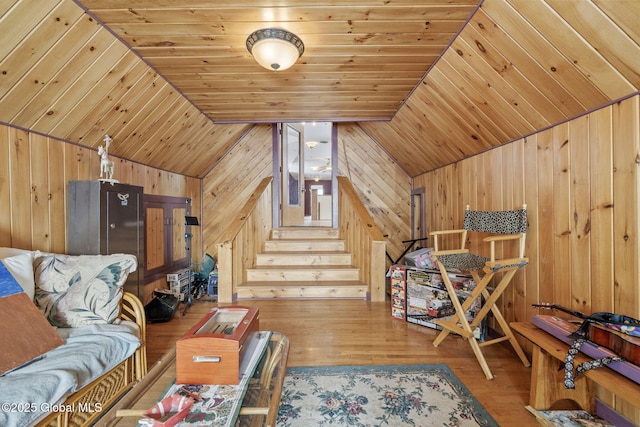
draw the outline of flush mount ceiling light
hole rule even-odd
[[[307,141],[306,140],[305,145],[311,149],[315,148],[319,143],[320,142],[314,141]]]
[[[265,68],[274,71],[281,71],[290,68],[304,52],[304,44],[298,36],[286,30],[275,28],[267,28],[255,31],[247,38],[246,43],[247,49],[253,56],[257,63]]]

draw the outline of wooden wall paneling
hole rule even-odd
[[[554,166],[552,130],[548,130],[537,134],[536,142],[538,147],[537,158],[537,171],[545,171],[545,173],[536,172],[538,200],[538,223],[540,228],[538,233],[539,259],[539,279],[540,283],[539,296],[541,302],[554,301],[555,295],[554,289],[555,285],[555,257],[554,246],[555,242],[553,237],[555,232],[554,221],[555,212],[553,192]]]
[[[32,245],[36,242],[41,250],[51,252],[50,230],[49,201],[49,173],[48,153],[49,149],[48,139],[43,136],[31,133],[30,135],[31,155],[30,163],[31,177],[31,213],[32,235]]]
[[[467,157],[472,153],[481,152],[492,147],[509,138],[500,131],[494,127],[490,127],[492,123],[482,112],[477,110],[464,96],[464,93],[458,90],[445,75],[441,74],[436,69],[428,75],[433,84],[432,85],[431,97],[439,104],[444,106],[441,107],[442,113],[465,135],[457,149],[463,151]],[[466,115],[471,112],[475,120],[469,121]],[[448,101],[445,103],[441,101]]]
[[[637,13],[639,5],[635,1],[620,2],[615,2],[608,0],[592,0],[596,5],[621,28],[623,32],[630,36],[633,40],[637,40],[640,36],[640,30],[637,24]],[[636,87],[639,85],[635,83]]]
[[[640,109],[638,105],[640,101],[640,95],[612,106],[613,122],[614,146],[613,169],[614,213],[614,273],[615,277],[614,296],[614,310],[636,318],[640,318],[639,255],[638,251],[639,213],[639,196],[638,153],[640,153]]]
[[[519,48],[523,50],[517,55],[511,55],[512,60],[517,61],[513,64],[522,71],[535,87],[568,117],[583,111],[590,105],[603,105],[607,99],[593,84],[580,70],[547,39],[539,36],[536,29],[505,1],[489,2],[483,5],[483,11],[498,23],[503,31],[508,34],[511,39],[518,40]],[[543,3],[536,6],[536,14],[544,15],[548,10]],[[561,27],[564,33],[569,31],[565,23],[559,23],[558,32]],[[522,59],[529,59],[529,56],[534,62],[517,63]]]
[[[23,102],[23,107],[11,120],[17,123],[24,123],[27,128],[41,131],[34,125],[43,114],[64,115],[54,108],[56,101],[66,102],[66,98],[71,101],[84,93],[74,93],[72,87],[78,80],[82,81],[86,77],[88,81],[93,82],[95,78],[92,73],[102,73],[102,65],[99,61],[105,54],[108,58],[107,62],[111,63],[113,60],[112,56],[119,58],[124,54],[124,49],[121,44],[111,39],[100,37],[95,37],[90,39],[64,63],[55,65],[62,68],[55,68],[54,64],[46,64],[53,59],[55,55],[46,55],[41,63],[45,70],[51,70],[48,79],[57,83],[43,85],[38,81],[24,81],[30,85],[34,85],[36,91],[31,91],[27,88],[19,90],[20,94],[26,91],[33,93],[31,99],[25,98]]]
[[[183,99],[179,99],[173,107],[169,109],[168,113],[148,135],[144,136],[145,140],[152,142],[160,142],[160,144],[145,144],[143,150],[144,154],[139,157],[146,163],[156,164],[161,166],[170,163],[171,158],[177,156],[188,156],[192,150],[176,138],[171,137],[177,133],[173,130],[179,126],[185,115],[192,109],[192,105]]]
[[[100,107],[82,120],[70,131],[67,138],[72,141],[80,141],[85,145],[96,147],[102,144],[103,136],[108,133],[113,139],[112,153],[117,146],[119,141],[123,141],[133,134],[134,125],[129,124],[141,115],[149,114],[148,106],[162,86],[162,80],[157,74],[147,68],[143,74],[137,79],[133,76],[126,86],[117,88],[105,102],[100,104]],[[126,151],[118,149],[117,154],[121,157],[125,158]]]
[[[65,191],[66,193],[66,182],[74,180],[78,180],[79,168],[79,146],[72,144],[65,144],[61,144],[64,151],[64,165]]]
[[[484,129],[492,136],[486,139],[492,141],[509,141],[512,137],[513,133],[510,134],[504,131],[509,127],[502,123],[503,117],[498,117],[493,106],[483,100],[483,96],[479,92],[474,86],[466,84],[465,79],[452,67],[447,67],[443,75],[439,77],[440,69],[432,70],[435,71],[428,76],[437,76],[442,79],[439,85],[444,89],[441,98],[445,98],[454,99],[459,96],[459,108],[463,111],[467,111],[477,117],[482,124],[478,123],[473,123],[471,128]],[[466,122],[466,117],[461,119]]]
[[[367,189],[364,196],[375,206],[385,206],[380,213],[384,214],[388,210],[390,214],[386,224],[381,224],[381,228],[392,234],[398,234],[398,229],[406,229],[407,222],[410,215],[408,205],[409,201],[407,194],[409,187],[408,177],[396,166],[392,159],[356,127],[349,128],[341,126],[338,134],[345,156],[348,176],[363,186],[375,189],[375,191]],[[343,138],[343,133],[347,133]]]
[[[553,2],[533,2],[526,0],[508,0],[527,21],[543,36],[548,40],[553,40],[553,44],[559,51],[564,53],[571,62],[570,66],[581,72],[586,79],[590,80],[597,90],[595,91],[605,95],[605,99],[594,97],[595,105],[603,104],[606,99],[617,99],[635,91],[635,87],[627,80],[623,78],[613,65],[579,33],[575,27],[568,27],[566,21],[549,5]],[[607,36],[607,44],[612,44],[612,48],[617,48],[612,39]],[[579,6],[586,8],[592,7],[590,2],[585,2]],[[598,32],[604,31],[601,27],[595,26],[591,23],[591,28],[598,28]],[[616,16],[617,23],[623,20],[623,16]],[[619,4],[617,9],[622,7],[625,2]],[[629,16],[634,15],[628,10]]]
[[[63,1],[59,2],[50,1],[37,8],[27,2],[3,2],[2,7],[1,22],[0,27],[2,28],[3,42],[0,48],[0,57],[4,58],[10,52],[26,38],[36,25],[37,25],[58,6],[58,3],[68,6],[68,2]],[[78,17],[81,13],[75,7]]]
[[[386,140],[385,149],[387,152],[391,152],[389,147],[401,143],[404,150],[393,150],[398,152],[393,154],[397,159],[401,157],[403,160],[404,170],[411,175],[411,171],[420,170],[425,166],[423,158],[428,156],[430,152],[435,153],[436,149],[428,144],[422,145],[420,135],[428,129],[430,125],[425,121],[406,121],[406,115],[401,113],[405,108],[412,110],[411,106],[405,104],[399,111],[394,119],[393,123],[371,122],[362,122],[358,124],[372,139],[378,143]],[[418,153],[413,156],[407,155],[409,152]],[[402,129],[402,134],[398,131]]]
[[[12,189],[10,171],[10,151],[11,147],[10,128],[4,126],[0,126],[0,171],[4,171],[0,175],[0,206],[5,207],[1,210],[5,213],[0,215],[0,247],[11,247],[11,222],[12,218],[9,213],[11,210],[11,203]]]
[[[5,2],[1,4],[0,5],[0,17],[6,13],[14,4],[14,2]]]
[[[406,246],[401,240],[411,239],[411,212],[410,208],[411,196],[411,183],[409,178],[381,148],[360,128],[354,125],[341,124],[338,129],[339,173],[348,177],[358,192],[374,221],[388,241],[386,250],[394,261],[403,252]]]
[[[220,160],[216,166],[203,180],[203,193],[202,208],[204,220],[201,228],[204,238],[203,247],[205,251],[216,257],[218,243],[230,222],[235,218],[262,179],[272,175],[272,132],[271,125],[254,125],[248,133]]]
[[[46,101],[39,111],[34,111],[35,121],[28,128],[47,134],[56,123],[63,120],[68,116],[68,112],[83,101],[87,95],[103,78],[113,72],[116,78],[127,70],[119,67],[122,60],[130,55],[124,46],[117,41],[106,47],[105,51],[93,62],[86,65],[76,59],[71,62],[77,66],[70,69],[65,66],[58,75],[54,77],[59,83],[58,91],[55,95],[47,93],[56,91],[43,91],[36,96],[37,100],[42,98]],[[92,52],[96,49],[93,42],[87,49]],[[86,55],[81,51],[80,55],[83,59]],[[49,89],[57,85],[48,85]],[[17,116],[16,120],[24,121]],[[29,107],[35,102],[31,100]]]
[[[125,76],[121,77],[117,85],[112,88],[102,99],[96,96],[97,103],[95,107],[85,111],[85,116],[78,114],[73,126],[60,129],[60,133],[72,141],[80,141],[84,144],[94,147],[100,145],[105,134],[110,134],[114,141],[114,145],[128,136],[121,128],[143,109],[149,100],[144,93],[147,89],[154,86],[159,77],[143,63],[139,61]]]
[[[585,116],[572,120],[569,124],[569,159],[570,169],[569,173],[570,181],[570,209],[571,233],[569,239],[569,245],[571,277],[570,301],[573,307],[583,312],[591,312],[591,288],[590,265],[593,258],[590,252],[591,244],[591,203],[590,178],[592,173],[590,169],[589,148],[591,144],[589,138],[589,116]]]
[[[36,32],[28,38],[34,38],[43,44],[33,46],[31,51],[22,50],[30,48],[29,44],[23,44],[3,60],[3,67],[12,67],[13,73],[8,73],[7,92],[2,94],[3,111],[2,116],[4,121],[9,122],[31,103],[43,89],[49,86],[55,75],[79,52],[83,52],[83,47],[87,50],[86,44],[92,33],[98,30],[98,26],[81,17],[77,7],[66,1],[62,4],[64,20],[60,21],[51,16],[47,22],[53,21],[56,25],[46,25],[38,27]],[[101,51],[112,42],[105,41],[99,47]],[[48,98],[42,98],[34,106],[45,104]],[[49,39],[45,41],[39,40],[45,36],[49,30]],[[75,24],[69,26],[65,23],[77,20]],[[95,55],[88,55],[87,59],[92,59]],[[25,69],[28,64],[29,68]]]
[[[143,186],[146,192],[150,194],[158,194],[159,189],[155,189],[150,187],[145,186],[147,178],[147,171],[150,167],[138,167],[141,166],[135,163],[131,162],[131,174],[130,183],[134,185]]]
[[[627,33],[620,28],[618,24],[613,22],[599,7],[592,2],[588,2],[577,4],[560,0],[545,0],[549,5],[571,26],[592,46],[629,81],[637,87],[640,83],[640,46],[628,36],[635,32]],[[629,1],[625,6],[630,14],[637,17],[640,12],[640,5],[634,1]]]
[[[558,112],[558,108],[547,99],[541,95],[537,88],[533,87],[530,81],[521,74],[519,69],[515,69],[511,63],[511,57],[506,58],[496,51],[491,51],[485,55],[475,43],[464,38],[458,38],[452,43],[452,47],[460,58],[451,62],[456,67],[459,62],[461,67],[467,67],[475,71],[475,84],[483,83],[488,85],[508,102],[509,108],[517,110],[529,126],[527,131],[520,131],[520,135],[524,134],[551,124],[553,119],[565,117]],[[490,19],[486,19],[484,23],[477,24],[497,31],[501,30]],[[537,102],[545,106],[539,111],[536,104],[527,97],[532,97]],[[501,38],[508,41],[508,35],[500,34]],[[496,69],[503,72],[497,74]],[[477,17],[483,16],[476,13]],[[497,43],[492,38],[492,43]],[[516,50],[521,53],[521,49]],[[487,42],[489,47],[492,45]]]
[[[570,165],[570,153],[571,147],[569,139],[569,130],[567,124],[562,124],[552,128],[550,132],[553,155],[553,166],[552,173],[553,177],[552,192],[553,201],[552,222],[552,234],[550,238],[553,243],[553,284],[554,302],[568,307],[572,306],[571,292],[572,276],[572,260],[573,255],[570,251],[570,235],[576,231],[571,227],[572,219],[570,203],[572,198],[570,168],[574,165]]]
[[[167,163],[167,159],[174,157],[182,157],[188,152],[186,147],[174,146],[170,143],[171,128],[183,117],[181,117],[191,106],[184,99],[177,97],[170,97],[165,104],[163,101],[159,107],[158,120],[136,135],[139,138],[138,149],[132,157],[145,164],[149,164],[152,160],[156,161],[152,164],[163,165]]]
[[[417,137],[417,141],[424,155],[436,162],[443,161],[450,163],[460,152],[457,147],[452,144],[447,144],[446,141],[457,140],[465,140],[470,137],[460,129],[456,127],[445,127],[441,126],[447,116],[446,112],[439,108],[434,101],[434,95],[431,81],[427,78],[423,84],[423,90],[415,92],[413,96],[405,103],[405,108],[409,108],[413,111],[421,111],[427,109],[431,110],[429,116],[422,117],[416,122],[411,121],[411,124],[418,127],[419,132]],[[432,145],[423,144],[423,139],[426,134],[435,137],[439,142]],[[407,117],[408,123],[413,117]],[[400,134],[405,133],[399,130]]]
[[[476,104],[475,108],[482,108],[486,109],[486,116],[492,121],[499,124],[504,133],[513,138],[513,135],[520,135],[523,130],[533,129],[532,117],[539,117],[537,121],[544,122],[540,114],[536,112],[535,116],[521,111],[524,108],[528,109],[529,107],[515,108],[509,97],[505,97],[506,93],[502,91],[490,90],[484,90],[484,87],[478,85],[478,79],[481,77],[480,70],[476,70],[470,63],[461,60],[460,55],[456,50],[447,50],[443,55],[441,60],[446,64],[446,71],[447,75],[453,75],[458,85],[464,84],[467,92],[472,94]],[[515,106],[520,107],[520,103]],[[466,43],[462,46],[468,46]]]
[[[181,169],[185,175],[202,177],[215,166],[218,160],[224,156],[233,145],[241,139],[246,130],[250,129],[252,125],[248,124],[237,124],[214,127],[206,117],[201,115],[179,126],[175,126],[172,130],[174,137],[186,136],[186,140],[182,146],[180,160]],[[166,156],[165,161],[169,161],[172,156]]]
[[[393,152],[396,159],[402,158],[402,163],[407,173],[412,176],[418,175],[416,171],[434,165],[441,154],[441,150],[450,150],[441,143],[446,140],[444,134],[434,121],[438,119],[429,114],[417,119],[412,116],[412,112],[419,111],[422,107],[422,100],[409,98],[398,112],[393,121],[388,124],[374,122],[368,123],[364,122],[359,124],[377,141],[382,142],[394,141],[402,143],[403,150],[391,149],[396,145],[385,144],[387,152]],[[427,135],[438,141],[434,144],[424,144]],[[392,139],[386,136],[388,129],[394,133]],[[375,132],[371,132],[371,126],[375,126]]]
[[[53,10],[48,8],[43,3],[36,13],[28,2],[19,2],[9,15],[4,16],[0,25],[0,30],[5,35],[0,53],[2,68],[10,71],[2,75],[2,87],[9,92],[17,93],[16,98],[16,105],[7,107],[15,108],[14,112],[28,101],[27,94],[20,100],[19,95],[21,90],[9,89],[25,78],[27,72],[32,72],[40,79],[54,71],[41,68],[38,63],[48,52],[52,52],[58,61],[64,61],[75,49],[72,43],[82,44],[85,38],[86,28],[78,32],[78,28],[90,21],[82,19],[82,12],[71,2],[63,1],[56,5],[50,2]],[[72,52],[56,51],[56,42],[65,36],[66,32],[70,37],[66,47]],[[1,116],[5,118],[10,116],[9,110]],[[65,19],[58,20],[54,17],[61,16]],[[5,92],[0,94],[0,98],[6,96]],[[25,6],[29,11],[21,11]],[[40,15],[43,13],[52,15],[48,16]],[[47,82],[46,78],[39,83]],[[23,23],[24,18],[29,21]],[[96,28],[95,22],[92,27]]]
[[[110,159],[114,161],[114,178],[123,183],[132,183],[133,167],[133,163],[117,157],[113,157]]]
[[[170,113],[178,101],[177,97],[171,95],[175,94],[175,89],[163,82],[158,81],[158,85],[155,89],[153,96],[151,96],[147,93],[147,102],[144,109],[140,109],[138,112],[120,131],[125,136],[126,145],[118,149],[118,155],[128,159],[137,159],[136,154],[140,152],[149,141],[147,141],[146,135],[156,127],[161,122],[163,116]]]
[[[507,210],[511,207],[516,208],[521,207],[526,203],[525,192],[525,166],[524,141],[521,139],[508,144],[509,150],[509,157],[512,164],[510,173],[503,176],[512,176],[513,180],[507,180],[511,195],[505,199]],[[508,318],[520,321],[529,319],[530,318],[527,308],[527,302],[526,297],[527,293],[526,272],[526,268],[517,273],[513,279],[512,290],[513,294],[512,298],[507,301],[508,308],[511,310]],[[525,249],[525,257],[529,257],[528,256]]]
[[[473,208],[478,206],[477,197],[478,193],[478,189],[481,184],[477,175],[474,175],[467,179],[471,170],[460,164],[451,164],[441,183],[441,190],[445,197],[441,202],[445,214],[448,219],[449,224],[448,228],[455,229],[463,228],[463,224],[466,206],[469,205]],[[454,238],[449,242],[447,247],[456,248],[460,247],[461,242],[459,238]],[[475,164],[479,161],[480,157],[474,157],[472,161]],[[473,173],[477,172],[474,168]]]
[[[532,55],[536,53],[541,54],[541,48],[537,47],[527,48],[518,43],[523,40],[512,38],[508,31],[512,28],[504,28],[505,20],[492,17],[484,7],[471,20],[467,29],[469,34],[461,40],[461,46],[465,46],[465,52],[474,52],[478,57],[472,57],[476,66],[482,66],[481,76],[495,81],[504,78],[509,90],[505,93],[518,101],[510,101],[510,109],[519,109],[528,122],[539,128],[542,122],[552,123],[566,117],[565,107],[559,107],[556,102],[565,101],[574,108],[578,108],[578,104],[571,94],[566,95],[572,99],[566,100],[562,97],[566,91],[547,71]],[[513,25],[522,37],[531,37],[531,30],[525,23],[517,23]],[[538,42],[544,45],[544,40]]]
[[[50,218],[50,228],[49,233],[50,239],[50,251],[57,253],[64,253],[66,249],[67,189],[67,177],[65,169],[65,143],[54,139],[48,138],[48,147],[49,145],[47,164],[49,172],[49,181],[48,194]]]
[[[50,135],[66,135],[69,129],[82,120],[87,113],[95,109],[100,102],[104,102],[111,92],[122,80],[122,75],[127,75],[139,60],[121,45],[116,42],[99,58],[72,83],[63,96],[51,103],[53,105],[47,109],[34,124],[33,128]],[[60,133],[53,131],[57,128]],[[64,131],[60,126],[66,127]]]
[[[119,118],[122,108],[119,104],[124,94],[148,72],[148,67],[134,53],[127,53],[121,60],[113,71],[105,75],[103,79],[94,86],[76,106],[70,106],[67,115],[53,123],[47,133],[51,135],[61,135],[65,139],[71,141],[80,141],[90,128],[95,125],[104,115],[113,110],[114,119]],[[95,147],[97,144],[88,144]]]
[[[614,305],[613,291],[614,277],[614,262],[613,221],[614,217],[613,180],[613,148],[612,125],[612,108],[604,108],[590,114],[589,121],[589,154],[591,218],[590,231],[590,249],[591,257],[594,261],[590,262],[591,290],[590,300],[592,311],[605,311],[612,312]]]
[[[501,182],[500,203],[500,210],[506,210],[518,208],[514,203],[514,186],[522,178],[517,176],[515,166],[519,164],[513,159],[514,144],[508,144],[492,150],[497,152],[499,157],[497,162],[494,166],[496,169],[496,178]],[[498,305],[504,316],[511,318],[515,318],[515,309],[514,304],[517,299],[518,290],[521,286],[521,282],[523,275],[523,271],[521,270],[514,275],[509,286],[498,301]],[[503,242],[495,251],[500,250],[500,257],[511,256],[517,255],[517,245],[512,244],[515,242]],[[510,180],[501,178],[502,177],[511,176],[515,178]],[[518,169],[520,175],[522,170]]]
[[[637,319],[640,318],[640,275],[639,268],[640,244],[639,240],[640,224],[640,177],[638,172],[640,147],[640,95],[612,105],[612,127],[614,140],[613,169],[614,213],[614,283],[612,283],[614,300],[614,312],[628,315]],[[638,424],[640,420],[640,408],[633,407],[622,400],[617,400],[614,407]]]
[[[12,190],[12,199],[10,212],[8,212],[11,216],[11,246],[24,249],[39,248],[39,246],[33,246],[31,227],[31,179],[30,172],[31,160],[29,136],[28,132],[13,128],[9,130],[11,147],[9,155],[10,157],[10,167],[9,171]]]
[[[150,270],[161,266],[165,264],[164,249],[165,237],[165,229],[163,221],[164,215],[164,209],[161,207],[154,207],[148,206],[145,210],[145,250],[146,264],[145,269]]]
[[[524,311],[533,315],[534,310],[531,308],[531,304],[549,301],[544,299],[540,292],[540,286],[542,273],[541,268],[541,235],[546,228],[539,215],[542,210],[540,203],[538,174],[541,169],[538,160],[538,134],[522,139],[524,164],[523,169],[524,201],[527,205],[527,218],[528,224],[525,254],[529,259],[529,263],[524,271],[525,281]],[[530,316],[526,316],[518,320],[526,320]],[[521,339],[521,343],[528,340]]]
[[[539,111],[538,115],[544,115],[556,117],[563,117],[563,111],[556,105],[566,101],[567,97],[572,97],[565,89],[542,64],[538,62],[531,51],[519,44],[517,40],[510,36],[507,30],[500,25],[495,25],[495,21],[488,15],[484,9],[480,9],[471,19],[468,29],[477,39],[479,49],[491,49],[494,55],[501,57],[501,62],[511,64],[508,68],[503,68],[500,72],[508,73],[513,78],[512,82],[521,88],[526,88],[525,97],[530,103],[534,104]],[[530,33],[523,29],[524,37],[531,37]],[[571,102],[574,107],[577,102],[573,98]],[[505,127],[505,123],[500,121],[501,125]],[[512,105],[507,110],[512,110]],[[544,88],[543,92],[538,88]]]

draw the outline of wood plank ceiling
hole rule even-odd
[[[0,121],[96,149],[107,132],[118,142],[111,154],[190,176],[203,177],[251,127],[251,123],[306,120],[356,122],[412,177],[539,130],[639,91],[640,85],[640,0],[484,0],[479,6],[476,0],[372,0],[362,1],[258,0],[251,2],[235,0],[76,0],[43,0],[35,10],[30,0],[0,1]],[[305,43],[305,53],[290,70],[269,73],[254,62],[245,46],[246,38],[254,29],[281,26],[299,35]]]
[[[477,0],[428,0],[368,1],[337,0],[322,2],[306,0],[289,0],[285,2],[225,0],[221,1],[147,0],[127,1],[79,0],[83,5],[164,76],[215,122],[236,121],[322,120],[351,121],[374,119],[390,119],[433,62],[437,59],[474,10]],[[259,66],[246,48],[246,38],[255,30],[271,27],[283,28],[298,35],[305,43],[305,52],[293,68],[273,73]]]

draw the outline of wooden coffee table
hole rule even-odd
[[[250,380],[238,417],[239,425],[244,426],[274,426],[280,402],[282,387],[286,370],[289,347],[289,341],[286,336],[277,332],[272,332],[270,341],[266,351],[259,363],[256,375]],[[174,346],[152,367],[144,378],[140,381],[97,421],[96,426],[116,426],[123,427],[136,425],[141,416],[127,416],[128,413],[136,413],[151,408],[163,394],[175,382],[175,366],[176,354]]]

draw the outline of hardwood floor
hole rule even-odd
[[[490,381],[486,379],[467,342],[456,336],[449,337],[436,349],[432,344],[438,331],[396,320],[391,317],[388,303],[375,303],[359,300],[267,300],[254,301],[239,301],[237,305],[251,306],[260,308],[260,329],[283,332],[290,340],[289,366],[416,364],[446,363],[501,426],[535,427],[539,425],[533,416],[525,408],[528,401],[530,378],[530,368],[525,368],[509,346],[495,345],[482,349],[496,378]],[[173,345],[176,340],[216,304],[200,301],[193,304],[183,317],[184,306],[180,305],[173,319],[166,323],[149,324],[147,330],[147,351],[150,366]]]

